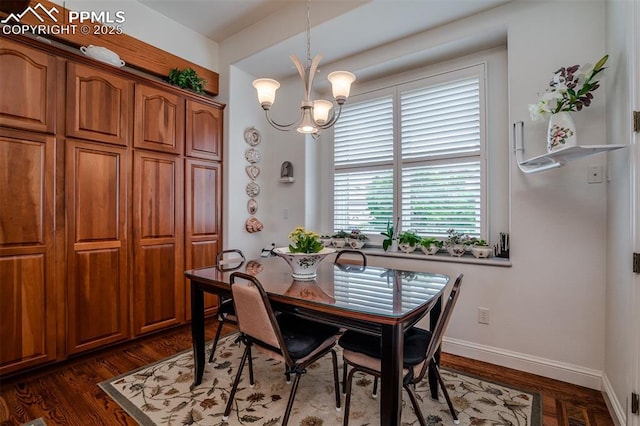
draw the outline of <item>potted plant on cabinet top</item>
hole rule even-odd
[[[426,254],[431,255],[435,254],[443,247],[443,242],[433,237],[426,237],[421,239],[420,243],[420,247],[422,251]]]
[[[420,243],[421,239],[415,232],[411,231],[404,231],[399,235],[398,242],[398,246],[402,251],[406,253],[410,253],[414,251],[419,242]]]
[[[472,254],[477,258],[488,258],[492,254],[493,250],[485,240],[481,239],[474,239],[471,249]]]

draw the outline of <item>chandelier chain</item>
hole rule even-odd
[[[306,9],[307,13],[306,20],[307,27],[306,32],[306,40],[307,60],[307,67],[309,67],[311,63],[311,35],[310,12],[310,1],[308,0],[306,3]]]

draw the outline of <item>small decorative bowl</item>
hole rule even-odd
[[[490,247],[484,246],[473,246],[471,249],[472,254],[477,258],[486,258],[490,257],[494,250]]]
[[[427,247],[426,247],[422,245],[420,247],[424,254],[430,255],[434,255],[435,254],[439,251],[439,247],[438,246],[434,244],[431,244]]]
[[[415,245],[411,245],[406,243],[400,243],[398,246],[399,249],[405,253],[410,253],[414,251],[416,247]]]
[[[364,246],[365,242],[365,241],[354,239],[349,239],[349,244],[352,249],[360,249]]]
[[[346,242],[344,238],[336,238],[332,239],[332,245],[336,248],[342,248],[345,246]]]

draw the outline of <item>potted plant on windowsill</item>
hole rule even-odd
[[[343,248],[347,242],[347,238],[348,238],[350,234],[342,230],[337,232],[332,235],[332,243],[335,248]]]
[[[444,243],[446,249],[451,256],[461,257],[466,251],[465,245],[470,241],[468,235],[460,232],[457,232],[452,228],[447,231],[448,236]]]
[[[443,246],[443,242],[433,237],[426,237],[421,239],[420,243],[420,247],[423,252],[428,255],[432,255],[437,253]]]
[[[397,217],[395,226],[390,223],[390,221],[387,222],[387,227],[386,232],[381,232],[381,236],[382,235],[386,237],[381,244],[385,252],[391,247],[392,251],[397,250],[397,240],[395,234],[398,225],[399,219]]]
[[[410,253],[414,251],[418,244],[420,243],[421,239],[415,232],[411,231],[404,231],[399,235],[398,242],[398,246],[400,250],[406,253]]]
[[[488,258],[492,254],[493,250],[485,240],[481,239],[474,239],[471,249],[472,254],[477,258]]]
[[[365,243],[368,239],[369,238],[358,229],[357,228],[352,230],[350,235],[349,236],[349,244],[351,248],[356,249],[361,249],[365,244]]]

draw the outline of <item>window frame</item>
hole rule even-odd
[[[476,159],[480,164],[480,238],[488,240],[490,222],[489,217],[488,160],[488,148],[487,137],[488,129],[487,110],[488,106],[487,89],[488,82],[487,71],[487,62],[483,60],[463,65],[451,66],[436,73],[425,73],[419,72],[412,78],[398,78],[391,82],[374,85],[369,89],[353,95],[349,101],[355,103],[363,102],[391,95],[393,100],[393,160],[351,167],[347,166],[336,166],[334,160],[334,139],[331,137],[331,155],[329,159],[333,172],[331,182],[330,197],[329,225],[333,228],[335,221],[334,213],[335,181],[336,172],[354,172],[385,168],[391,164],[393,173],[393,210],[392,217],[402,217],[402,183],[403,169],[428,164],[446,164],[450,158],[464,162],[471,158]],[[478,152],[456,155],[447,155],[437,159],[402,159],[401,94],[407,92],[472,77],[479,78],[479,119],[480,127],[479,131],[480,147]],[[402,226],[402,221],[399,227],[402,231],[409,230]]]

